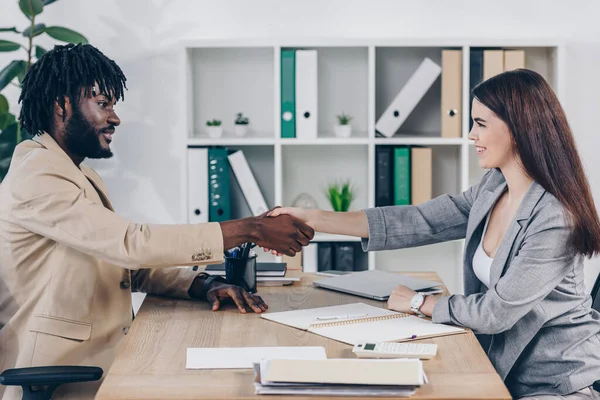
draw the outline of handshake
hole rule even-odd
[[[302,250],[302,247],[307,246],[314,237],[314,228],[300,215],[292,209],[276,207],[271,210],[255,218],[256,239],[255,243],[267,251],[272,251],[273,254],[293,256]]]

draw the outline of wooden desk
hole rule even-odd
[[[154,297],[149,296],[142,306],[122,346],[97,395],[96,400],[207,399],[253,399],[273,400],[286,398],[296,400],[318,398],[295,396],[258,396],[254,394],[253,373],[250,369],[220,370],[185,370],[186,348],[191,347],[290,346],[323,346],[329,358],[354,358],[351,346],[310,333],[262,319],[255,313],[241,314],[235,307],[228,305],[217,312],[212,312],[207,303]],[[410,398],[429,399],[511,399],[509,393],[471,331],[465,334],[422,340],[439,344],[436,358],[424,361],[424,367],[430,383],[423,386]],[[343,304],[361,301],[383,307],[385,303],[312,287],[312,281],[323,277],[307,274],[293,286],[259,288],[259,293],[269,305],[269,312]],[[435,273],[412,273],[411,276],[441,281]]]

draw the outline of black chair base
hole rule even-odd
[[[23,389],[23,400],[50,400],[53,393],[61,384],[95,381],[99,380],[103,376],[103,371],[100,367],[78,366],[48,366],[44,367],[33,367],[9,369],[0,374],[0,384],[7,386],[21,386]]]

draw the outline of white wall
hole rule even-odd
[[[181,222],[180,180],[174,178],[183,172],[179,152],[183,148],[179,108],[181,95],[172,86],[177,83],[179,69],[173,58],[172,44],[183,38],[314,37],[363,37],[546,38],[564,38],[567,42],[567,67],[566,110],[575,133],[596,201],[600,202],[600,159],[597,155],[600,139],[597,131],[600,124],[600,77],[598,73],[600,62],[600,25],[597,20],[600,10],[600,2],[592,0],[548,1],[542,0],[457,0],[405,1],[395,0],[252,0],[106,0],[98,1],[60,0],[47,8],[39,17],[40,22],[67,26],[80,31],[96,46],[120,65],[128,78],[126,101],[118,107],[123,122],[117,132],[113,146],[116,156],[109,161],[90,162],[105,179],[117,212],[138,221],[168,223]],[[2,0],[0,26],[26,25],[15,0]],[[592,282],[600,266],[600,260],[590,260],[586,281]],[[0,66],[11,59],[0,52]],[[45,38],[41,43],[52,43]]]

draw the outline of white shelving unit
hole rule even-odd
[[[523,49],[526,53],[526,67],[538,71],[552,84],[560,99],[564,102],[564,44],[558,40],[414,40],[310,39],[260,40],[250,39],[230,41],[195,41],[183,43],[181,52],[184,104],[182,118],[186,121],[185,146],[223,146],[244,151],[269,207],[290,205],[300,193],[310,193],[317,201],[320,209],[331,209],[323,195],[326,184],[335,180],[351,179],[358,190],[350,211],[375,206],[375,148],[379,145],[419,145],[431,147],[433,152],[433,196],[464,191],[479,179],[484,171],[479,167],[475,153],[467,137],[469,126],[469,51],[472,47],[487,48]],[[441,65],[441,51],[445,49],[461,49],[463,53],[462,138],[444,139],[440,133],[441,81],[437,80],[393,138],[376,137],[375,122],[424,58],[428,57]],[[281,138],[280,119],[280,57],[282,48],[318,49],[318,116],[319,138],[314,141]],[[438,272],[453,292],[462,292],[462,264],[463,240],[416,248],[372,253],[367,256],[369,269],[394,270],[432,270]],[[347,139],[336,138],[332,133],[335,115],[343,111],[354,116],[352,137]],[[234,178],[232,184],[232,219],[249,216],[250,212]],[[233,137],[233,121],[237,112],[242,112],[250,118],[250,133],[244,138]],[[223,138],[213,139],[208,137],[204,122],[214,118],[223,120]],[[318,234],[314,241],[359,241],[345,236]],[[187,178],[182,176],[183,220],[187,220]],[[270,257],[260,252],[260,257]]]

